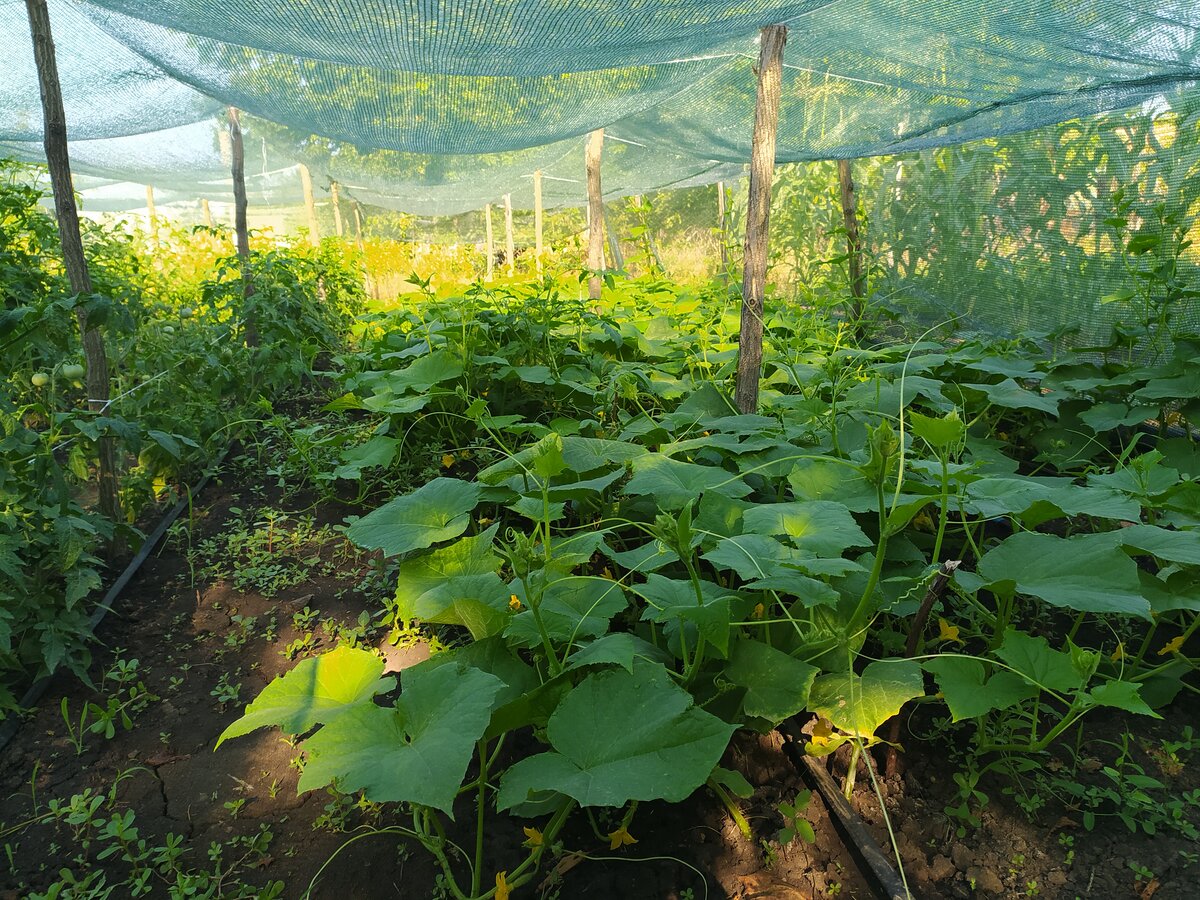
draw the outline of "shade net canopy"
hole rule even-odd
[[[631,139],[694,156],[740,162],[746,160],[753,110],[757,26],[772,21],[789,23],[779,154],[785,160],[861,156],[964,141],[1130,106],[1166,89],[1192,85],[1200,76],[1200,9],[1194,3],[1135,0],[1013,0],[983,4],[949,0],[861,0],[833,2],[686,3],[681,0],[595,0],[573,4],[555,0],[386,0],[343,0],[310,5],[261,0],[236,8],[209,0],[94,0],[79,6],[95,24],[173,76],[205,93],[277,122],[365,147],[428,153],[487,153],[546,144],[602,126],[617,126]]]
[[[532,208],[534,176],[538,172],[546,208],[584,203],[583,135],[604,126],[604,188],[606,199],[739,178],[750,155],[760,26],[788,24],[777,155],[782,163],[864,157],[859,201],[870,211],[868,232],[887,293],[980,322],[1051,328],[1081,320],[1103,324],[1111,309],[1096,298],[1124,271],[1117,236],[1103,232],[1113,192],[1123,185],[1140,190],[1138,228],[1153,220],[1155,206],[1197,216],[1195,99],[1200,95],[1200,4],[1189,0],[431,0],[50,0],[75,170],[107,182],[92,189],[92,203],[141,205],[136,184],[153,184],[164,202],[230,199],[229,158],[221,112],[230,104],[244,110],[248,192],[252,206],[293,206],[303,201],[297,163],[309,166],[319,203],[337,181],[348,200],[427,216],[456,215],[509,199],[517,210]],[[23,1],[0,0],[0,27],[12,38],[0,81],[0,153],[40,160],[40,103]],[[977,218],[951,222],[950,209],[977,209]]]
[[[92,22],[76,3],[57,0],[50,4],[59,72],[69,136],[78,139],[130,135],[196,122],[220,109],[223,103],[172,77]],[[4,39],[4,56],[0,69],[0,140],[42,140],[42,109],[27,15],[24,0],[0,0],[0,34]]]

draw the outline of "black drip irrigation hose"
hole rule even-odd
[[[164,537],[167,531],[185,509],[189,508],[197,497],[219,470],[230,450],[227,446],[195,484],[162,518],[146,538],[133,558],[110,587],[89,619],[86,634],[92,636],[121,593]],[[42,676],[33,682],[18,703],[21,709],[33,707],[42,697],[55,677],[57,673]],[[23,716],[11,713],[8,718],[0,724],[0,751],[4,750],[19,731],[25,720]]]
[[[830,775],[815,759],[804,752],[802,737],[794,722],[788,720],[779,727],[785,753],[808,785],[819,793],[842,840],[854,859],[861,873],[878,900],[918,900],[906,886],[893,864],[891,856],[880,847],[859,815],[850,805]]]

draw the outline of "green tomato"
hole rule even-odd
[[[72,381],[76,381],[83,378],[85,371],[83,365],[74,364],[67,364],[62,367],[61,371],[63,376],[67,379]]]
[[[194,310],[190,307],[183,307],[179,312],[180,317],[185,319],[190,318],[194,315]]]
[[[174,333],[174,327],[169,325],[165,325],[162,329],[164,333],[169,335]]]
[[[49,375],[44,372],[36,372],[31,377],[31,382],[34,387],[44,387],[49,383],[50,379]]]

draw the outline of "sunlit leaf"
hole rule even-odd
[[[920,665],[912,660],[884,660],[870,663],[860,676],[852,672],[822,675],[813,682],[809,696],[809,709],[828,719],[840,730],[864,738],[870,738],[881,725],[899,712],[905,702],[925,694]]]
[[[245,713],[222,733],[217,746],[228,739],[247,734],[260,727],[278,726],[287,734],[302,734],[317,724],[328,724],[353,708],[370,704],[375,694],[394,688],[394,678],[383,676],[384,661],[374,653],[342,645],[321,656],[303,660],[288,672],[275,678],[246,708]]]

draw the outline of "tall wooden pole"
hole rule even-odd
[[[248,233],[248,206],[245,182],[244,143],[240,123],[240,112],[235,108],[230,106],[227,110],[228,131],[230,147],[231,172],[234,197],[234,225],[236,248],[241,265],[244,298],[248,301],[254,294]],[[253,348],[258,345],[258,335],[255,321],[247,305],[245,312],[245,343]]]
[[[332,181],[330,187],[332,208],[336,234],[340,239],[344,234],[343,222],[340,207],[340,189],[339,185],[336,181]]]
[[[543,271],[543,254],[544,250],[543,235],[543,209],[542,186],[542,170],[536,170],[533,175],[534,213],[535,237],[535,260],[537,277],[541,278]]]
[[[355,229],[355,239],[358,252],[362,260],[365,286],[371,296],[378,300],[376,286],[369,269],[365,252],[365,247],[363,235],[363,218],[359,202],[355,198],[352,202],[352,207]]]
[[[158,231],[158,225],[156,208],[154,190],[152,185],[148,184],[145,187],[147,206],[147,216],[149,235],[152,243],[156,243]]]
[[[505,214],[506,242],[506,260],[509,278],[515,277],[515,238],[513,224],[513,215],[511,199],[511,194],[504,194]]]
[[[604,211],[601,176],[601,160],[604,137],[604,129],[597,129],[589,134],[586,146],[585,158],[588,204],[588,244],[587,267],[593,273],[588,280],[588,288],[589,300],[600,300],[603,280],[599,273],[604,269],[604,242],[605,238],[604,219]]]
[[[616,230],[613,226],[606,208],[602,219],[604,227],[609,254],[614,269],[619,270],[624,270],[624,260]]]
[[[750,165],[749,192],[744,250],[743,295],[739,336],[739,348],[734,401],[743,414],[757,411],[762,359],[763,309],[769,249],[768,244],[771,193],[776,152],[777,123],[782,91],[782,58],[787,35],[787,26],[773,25],[761,29],[756,106]]]
[[[665,267],[655,241],[649,215],[651,208],[649,204],[643,204],[643,195],[637,194],[632,197],[634,207],[638,212],[640,224],[644,229],[645,242],[651,264],[651,268],[659,274],[665,274]],[[623,263],[617,268],[624,268]]]
[[[200,205],[202,220],[205,226],[211,228],[213,224],[212,216],[209,201],[207,198],[200,198]]]
[[[494,237],[492,221],[492,207],[490,203],[485,205],[485,224],[486,246],[486,282],[492,282],[494,275]]]
[[[840,159],[838,165],[840,196],[847,238],[848,267],[851,293],[854,301],[851,311],[857,329],[864,311],[864,301],[866,290],[866,278],[863,270],[861,240],[859,231],[855,188],[852,176],[852,165],[850,160]]]
[[[717,186],[718,225],[721,261],[721,281],[728,286],[729,278],[728,235],[728,223],[726,205],[726,191],[724,181],[718,181]]]
[[[353,209],[355,225],[356,243],[360,253],[365,252],[363,236],[363,222],[359,203],[356,199],[353,204]]]
[[[81,298],[91,296],[93,290],[82,242],[70,168],[66,123],[50,20],[45,0],[25,0],[38,73],[44,120],[44,149],[51,181],[64,264],[71,290]],[[108,365],[103,338],[97,327],[90,323],[86,308],[79,304],[76,314],[81,332],[86,368],[86,386],[89,410],[98,416],[107,410],[110,394]],[[97,441],[99,509],[114,524],[123,523],[119,493],[114,438],[106,433]],[[113,542],[112,551],[117,552],[122,542],[118,539]]]
[[[319,244],[320,238],[311,175],[307,166],[302,163],[298,166],[306,211],[309,236],[310,242],[315,246]]]

